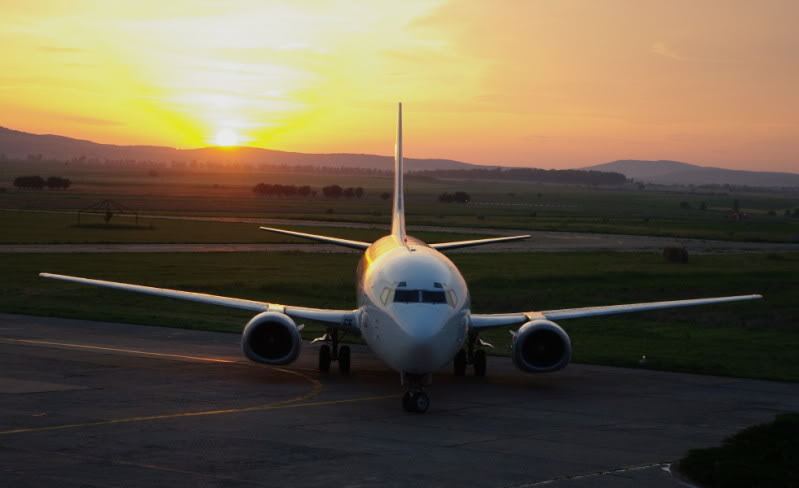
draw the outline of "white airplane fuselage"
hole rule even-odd
[[[470,299],[466,283],[455,265],[444,255],[415,238],[407,236],[404,244],[397,236],[389,235],[378,240],[366,250],[358,266],[357,300],[361,314],[359,325],[362,336],[377,356],[397,371],[414,374],[425,374],[433,372],[445,366],[463,346],[467,335]]]

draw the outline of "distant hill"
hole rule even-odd
[[[733,185],[763,187],[799,187],[799,174],[791,173],[734,170],[713,167],[708,167],[673,161],[618,160],[612,162],[581,168],[587,170],[618,172],[638,181],[662,184],[692,184],[697,185],[708,184]]]
[[[367,154],[313,154],[281,151],[252,147],[224,148],[210,147],[194,149],[179,149],[162,146],[126,146],[105,144],[55,135],[38,135],[0,127],[0,151],[7,159],[25,159],[31,154],[41,154],[44,159],[54,159],[65,160],[83,157],[104,160],[168,161],[237,162],[251,164],[255,163],[273,165],[343,167],[388,170],[393,167],[393,156],[383,156]],[[406,169],[411,171],[427,169],[466,169],[483,167],[454,160],[440,159],[423,159],[405,158]]]

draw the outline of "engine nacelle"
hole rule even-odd
[[[243,354],[252,361],[271,365],[284,365],[292,362],[298,357],[301,347],[301,339],[297,328],[293,320],[285,314],[276,312],[265,312],[255,316],[249,321],[244,330],[241,344]]]
[[[512,359],[517,368],[526,372],[550,372],[560,370],[568,364],[571,358],[571,343],[568,335],[562,328],[553,322],[546,320],[535,320],[526,323],[520,328],[513,340],[511,350]]]

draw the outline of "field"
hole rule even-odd
[[[728,190],[707,191],[687,188],[648,188],[642,192],[633,185],[622,188],[587,187],[507,181],[479,181],[410,177],[406,183],[409,224],[611,233],[751,241],[799,242],[799,218],[786,217],[784,212],[799,208],[799,194],[787,192],[736,192]],[[232,168],[224,171],[159,169],[156,176],[149,176],[146,168],[120,168],[54,165],[49,163],[6,163],[0,176],[0,186],[8,189],[0,194],[0,209],[56,209],[77,210],[106,199],[112,199],[145,213],[253,216],[388,224],[390,202],[381,198],[382,193],[390,191],[391,179],[386,175],[310,174],[270,172]],[[359,186],[365,188],[363,199],[284,198],[256,196],[250,189],[258,182],[312,186],[317,192],[324,185]],[[28,174],[57,175],[73,179],[73,187],[65,191],[17,191],[10,185],[15,177]],[[469,204],[439,203],[436,198],[441,192],[467,191],[473,198]],[[741,222],[732,217],[735,200],[745,216]]]
[[[0,235],[0,244],[66,244],[151,243],[235,243],[239,244],[264,243],[312,243],[313,241],[274,234],[260,230],[258,224],[252,223],[195,221],[173,219],[141,218],[137,227],[133,218],[122,216],[113,217],[110,225],[104,224],[101,215],[83,215],[79,225],[77,215],[71,214],[0,210],[0,227],[4,230]],[[319,233],[344,238],[371,242],[386,234],[386,230],[374,229],[357,229],[342,227],[281,226],[281,228],[309,233]],[[477,234],[464,234],[444,232],[416,232],[416,236],[426,242],[444,242],[484,237]]]
[[[471,287],[475,313],[521,311],[683,298],[758,293],[767,297],[761,301],[566,321],[560,323],[572,336],[575,361],[624,366],[792,381],[799,381],[799,302],[795,291],[799,282],[799,255],[713,255],[692,257],[689,264],[668,264],[655,254],[586,253],[582,254],[506,254],[452,255]],[[354,306],[354,271],[357,254],[248,253],[166,254],[96,254],[92,255],[0,254],[3,279],[0,288],[0,311],[225,331],[239,333],[252,313],[40,279],[36,273],[45,271],[175,288],[282,303],[322,307],[346,308]],[[495,344],[497,354],[508,354],[510,335],[504,327],[483,335],[486,340]],[[313,325],[302,332],[306,338],[314,337],[322,329]],[[646,355],[645,366],[638,363]]]

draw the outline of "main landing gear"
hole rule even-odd
[[[337,361],[340,373],[346,375],[350,373],[351,359],[350,347],[345,345],[339,347],[339,331],[330,327],[323,336],[313,340],[312,343],[322,341],[326,343],[321,346],[319,350],[319,358],[318,365],[320,372],[327,373],[330,369],[331,361]]]
[[[420,374],[402,373],[401,378],[402,383],[408,389],[404,394],[402,398],[402,404],[403,408],[406,412],[417,413],[423,413],[428,410],[430,403],[429,396],[421,389],[425,386],[431,383],[431,374],[426,374],[422,375]]]
[[[492,345],[479,339],[477,334],[470,333],[467,340],[467,346],[466,350],[461,349],[455,356],[453,362],[455,376],[465,376],[467,365],[473,365],[475,376],[485,376],[487,368],[486,353],[484,349],[475,350],[476,345],[493,348]]]

